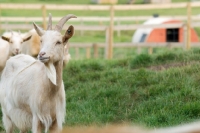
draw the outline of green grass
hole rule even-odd
[[[187,8],[178,8],[176,9],[163,9],[145,10],[139,10],[121,11],[115,11],[115,16],[151,16],[154,14],[159,14],[160,16],[164,16],[169,15],[167,16],[183,15],[187,15]],[[72,13],[77,15],[78,16],[110,16],[110,15],[109,11],[85,11],[76,11],[70,10],[70,11],[66,9],[65,11],[59,11],[51,10],[47,10],[47,13],[52,13],[53,16],[63,16],[69,13]],[[22,17],[31,15],[32,17],[36,16],[40,16],[42,15],[42,11],[38,10],[18,10],[20,9],[14,10],[7,10],[3,9],[2,11],[1,9],[1,15],[4,16],[16,16],[14,17],[22,16]],[[199,9],[197,6],[196,8],[192,8],[192,15],[198,15],[199,13]]]
[[[135,56],[129,56],[129,58],[110,60],[93,59],[87,60],[71,60],[64,70],[63,77],[66,92],[67,114],[65,125],[71,126],[74,125],[102,125],[110,123],[135,123],[147,126],[148,127],[164,127],[194,121],[200,118],[200,103],[199,105],[200,97],[200,49],[195,48],[189,51],[181,51],[178,49],[174,49],[171,51],[154,54],[152,55],[142,54]],[[0,120],[0,128],[3,129],[2,123]]]
[[[199,61],[200,57],[200,48],[185,52],[168,52],[161,54],[150,55],[142,54],[135,57],[117,60],[80,60],[76,61],[72,60],[64,70],[64,82],[66,91],[67,105],[67,112],[66,125],[88,125],[95,124],[100,125],[108,123],[124,123],[124,122],[141,124],[150,127],[155,127],[168,126],[193,121],[200,118],[200,106],[199,102],[200,98],[200,65]],[[161,70],[151,69],[149,68],[153,66],[166,66],[165,65],[172,66],[171,68]],[[174,68],[172,64],[180,64],[184,63],[188,64]]]

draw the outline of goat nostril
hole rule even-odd
[[[38,55],[42,56],[46,54],[45,52],[40,52],[40,54]]]
[[[16,49],[16,52],[19,52],[19,49]]]

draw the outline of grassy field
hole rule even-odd
[[[64,82],[66,90],[67,100],[67,112],[66,125],[88,125],[95,124],[100,125],[108,123],[122,123],[126,122],[131,123],[137,123],[151,127],[157,126],[156,127],[173,125],[196,120],[200,118],[200,106],[199,102],[200,98],[200,61],[200,49],[192,49],[194,50],[184,52],[174,51],[167,52],[150,56],[146,54],[142,54],[137,56],[119,60],[87,60],[71,61],[64,71]]]
[[[170,51],[152,55],[142,54],[135,57],[113,60],[71,60],[64,70],[63,77],[66,92],[67,114],[65,125],[71,126],[80,125],[104,125],[110,123],[127,123],[131,124],[135,123],[149,127],[164,127],[195,121],[200,119],[200,81],[200,49],[193,49],[189,51],[182,51],[172,50]],[[0,128],[3,129],[2,122],[0,118]]]

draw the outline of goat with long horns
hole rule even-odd
[[[57,133],[62,130],[62,125],[65,120],[66,105],[65,92],[62,76],[64,47],[68,41],[74,34],[74,26],[69,26],[64,35],[60,33],[64,24],[71,18],[77,18],[73,15],[68,15],[64,17],[59,21],[54,30],[52,30],[52,19],[50,13],[49,17],[48,28],[46,31],[41,28],[34,23],[33,24],[36,31],[41,38],[41,49],[38,56],[38,60],[36,60],[32,57],[28,55],[21,54],[10,58],[7,62],[2,74],[0,88],[0,100],[2,108],[3,116],[3,122],[7,133],[12,133],[14,128],[17,127],[22,133],[26,132],[31,129],[33,133],[41,133],[43,129],[47,132],[48,130],[52,133],[54,132]]]

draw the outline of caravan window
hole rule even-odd
[[[166,29],[166,41],[169,42],[178,42],[179,40],[179,29],[177,28],[173,29]]]

